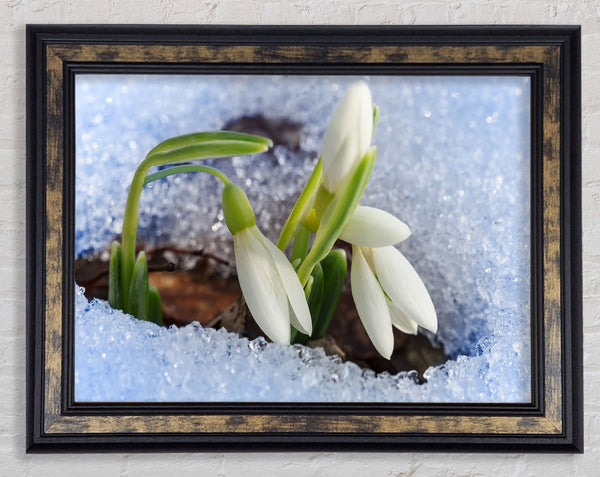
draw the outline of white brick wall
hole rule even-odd
[[[596,0],[408,0],[404,1],[388,0],[134,0],[3,0],[0,5],[0,260],[0,447],[0,476],[117,476],[125,477],[159,475],[256,476],[394,476],[541,475],[548,476],[597,475],[600,462],[600,300],[600,62],[600,3]],[[583,248],[584,273],[585,455],[546,455],[322,453],[206,454],[24,455],[25,351],[25,123],[25,23],[82,23],[307,24],[581,24],[583,28]]]

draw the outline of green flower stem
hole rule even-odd
[[[220,179],[225,186],[231,182],[226,175],[217,169],[210,166],[191,164],[189,165],[173,166],[151,174],[147,175],[144,180],[144,186],[152,182],[178,173],[197,172],[203,172],[211,174]]]
[[[138,213],[139,200],[144,184],[144,178],[150,166],[143,162],[136,171],[129,190],[124,216],[122,233],[121,262],[121,300],[124,311],[129,312],[129,291],[135,260],[135,247],[137,231]]]
[[[121,281],[121,298],[124,311],[129,311],[129,287],[133,272],[135,260],[135,247],[137,231],[139,201],[145,182],[146,175],[151,167],[170,164],[190,160],[197,160],[226,157],[265,152],[272,143],[269,139],[246,134],[222,131],[218,132],[196,133],[169,139],[154,147],[138,167],[134,174],[129,191],[124,214],[122,234]]]
[[[337,192],[327,207],[320,221],[321,222],[310,251],[297,271],[301,284],[305,284],[310,276],[315,265],[327,256],[358,204],[365,189],[373,167],[376,155],[376,149],[373,145],[360,161],[350,177]]]
[[[282,229],[277,245],[279,249],[284,250],[295,235],[301,225],[304,218],[311,210],[317,190],[322,178],[322,164],[320,158],[307,183]]]
[[[109,285],[108,298],[110,306],[116,309],[123,309],[122,300],[121,296],[122,296],[120,280],[121,244],[114,240],[111,245],[111,251],[109,265]]]

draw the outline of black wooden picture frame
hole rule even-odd
[[[583,452],[581,216],[580,28],[576,26],[305,27],[261,26],[27,26],[27,452],[126,451],[228,451],[319,450]],[[531,82],[531,325],[532,401],[526,404],[359,403],[349,404],[287,403],[76,403],[74,397],[74,77],[83,73],[269,72],[297,74],[308,71],[335,74],[362,74],[370,70],[392,74],[465,75],[527,75]]]

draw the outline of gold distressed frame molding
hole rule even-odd
[[[577,452],[582,451],[581,316],[580,144],[579,27],[244,27],[120,27],[28,26],[28,451],[167,449],[295,449],[324,448],[402,450],[531,450]],[[472,405],[432,404],[327,404],[145,403],[109,404],[76,403],[73,399],[73,324],[74,108],[74,76],[88,72],[256,72],[301,73],[308,70],[324,73],[447,74],[530,75],[532,87],[532,161],[531,165],[532,267],[532,401],[527,404]]]

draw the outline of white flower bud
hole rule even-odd
[[[323,179],[322,186],[331,193],[335,193],[357,163],[366,153],[370,145],[373,132],[373,106],[369,87],[365,82],[359,81],[352,85],[335,108],[324,136],[322,151]]]

